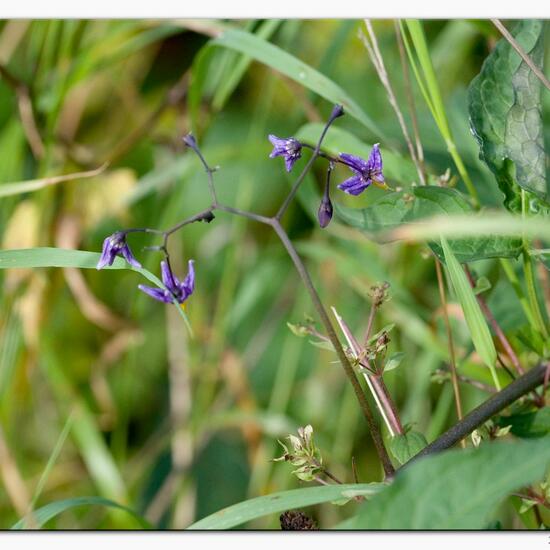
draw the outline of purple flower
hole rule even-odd
[[[194,291],[194,283],[195,277],[193,264],[194,260],[189,260],[188,265],[188,272],[184,280],[180,282],[172,272],[170,267],[167,261],[161,261],[161,268],[162,280],[165,287],[164,289],[142,285],[138,285],[138,288],[150,296],[159,301],[166,303],[172,303],[175,298],[179,304],[183,304]]]
[[[384,184],[384,177],[382,171],[382,159],[379,148],[379,144],[374,145],[367,161],[359,157],[350,154],[342,153],[339,156],[342,161],[351,168],[355,175],[348,179],[337,187],[347,193],[353,195],[358,195],[364,191],[373,181]]]
[[[100,259],[96,267],[99,270],[108,265],[112,265],[117,255],[123,257],[128,263],[134,267],[141,268],[141,264],[134,257],[126,241],[126,233],[119,231],[106,238],[103,243],[103,247]]]
[[[279,156],[283,156],[285,160],[285,164],[287,172],[290,172],[294,164],[301,156],[302,144],[294,138],[280,138],[270,134],[268,137],[274,148],[270,155],[270,159]]]

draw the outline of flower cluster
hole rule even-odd
[[[318,220],[321,228],[326,227],[331,221],[333,214],[333,206],[330,198],[329,179],[335,161],[352,169],[353,175],[336,187],[348,194],[356,196],[360,194],[372,184],[384,185],[385,181],[382,170],[383,166],[382,158],[378,143],[374,145],[367,160],[349,153],[340,153],[336,159],[331,159],[327,176],[327,182],[318,213]],[[285,162],[286,170],[290,172],[297,160],[301,159],[303,144],[294,137],[282,138],[269,134],[269,139],[274,146],[269,158],[282,156]],[[335,116],[341,116],[344,111],[338,111]]]
[[[284,449],[284,453],[281,457],[273,459],[273,461],[287,461],[298,468],[292,472],[302,481],[313,481],[317,475],[323,471],[322,458],[313,441],[313,429],[311,425],[298,428],[298,437],[291,434],[288,437],[294,452],[290,452],[287,446],[280,441],[279,442]]]
[[[172,272],[169,264],[167,260],[161,262],[161,272],[164,288],[159,288],[138,284],[138,288],[150,296],[159,301],[166,303],[171,303],[175,300],[182,305],[193,292],[195,284],[194,261],[189,259],[188,266],[188,272],[184,280],[180,281]],[[104,240],[102,252],[96,268],[100,270],[107,266],[113,264],[116,256],[122,256],[131,266],[138,268],[142,268],[141,264],[137,261],[127,243],[126,238],[127,233],[119,231],[108,237]]]

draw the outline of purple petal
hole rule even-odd
[[[194,292],[195,283],[194,260],[188,260],[188,272],[180,287],[186,294],[185,299]]]
[[[286,155],[285,158],[285,165],[287,172],[291,171],[294,164],[298,159],[302,155]]]
[[[271,159],[277,156],[284,155],[286,151],[287,139],[278,138],[277,136],[271,134],[267,137],[274,147],[274,148],[270,155],[269,155]]]
[[[116,254],[116,250],[113,249],[114,244],[113,241],[113,236],[109,236],[104,240],[103,245],[101,256],[96,267],[97,270],[101,270],[103,268],[108,265],[112,265],[114,261]]]
[[[141,265],[136,259],[133,255],[128,245],[126,244],[125,244],[120,251],[120,252],[126,261],[132,266],[137,268],[141,268],[142,266]]]
[[[164,259],[161,263],[161,274],[163,283],[168,290],[173,293],[177,293],[179,285],[179,281],[173,274],[168,263]]]
[[[369,168],[372,172],[376,172],[378,174],[382,174],[382,159],[381,154],[379,148],[379,144],[374,144],[368,159]]]
[[[340,153],[339,155],[340,159],[344,161],[352,170],[359,174],[364,174],[368,172],[370,168],[369,162],[357,156],[345,153]]]
[[[365,180],[362,176],[356,175],[346,180],[341,184],[336,187],[341,190],[348,194],[356,196],[362,193],[371,183],[371,179]]]
[[[166,303],[172,303],[172,297],[169,292],[155,287],[150,287],[145,285],[139,284],[138,288],[153,298],[159,301]]]

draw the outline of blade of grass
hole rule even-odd
[[[417,20],[406,20],[406,25],[414,48],[414,53],[402,23],[400,21],[400,28],[406,50],[418,84],[440,132],[459,173],[471,196],[474,206],[479,207],[479,198],[475,187],[457,150],[447,118],[444,105],[421,22]],[[418,65],[414,57],[415,52],[418,60]]]
[[[152,527],[145,519],[141,517],[129,508],[109,499],[93,496],[88,497],[79,497],[53,502],[42,507],[33,513],[33,519],[37,524],[34,528],[40,528],[49,521],[64,512],[80,506],[102,506],[116,509],[124,511],[131,515],[143,529],[151,529]],[[26,526],[26,518],[23,518],[11,527],[12,530],[23,530]]]
[[[481,358],[490,370],[497,390],[500,391],[500,384],[496,375],[495,364],[497,356],[495,347],[488,326],[482,313],[472,288],[462,267],[454,255],[445,237],[441,237],[441,242],[449,275],[453,288],[462,308],[466,322],[468,326],[474,346]]]

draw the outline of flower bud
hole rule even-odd
[[[320,227],[323,228],[327,227],[331,220],[333,215],[333,208],[331,200],[328,196],[324,196],[320,204],[318,212],[318,219]]]

